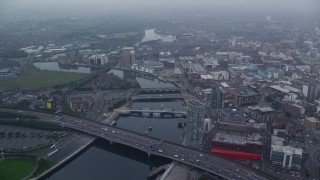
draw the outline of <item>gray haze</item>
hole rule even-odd
[[[187,13],[208,13],[221,12],[226,14],[241,13],[245,14],[256,13],[263,13],[267,15],[279,14],[286,15],[290,14],[303,16],[308,15],[318,16],[320,8],[320,0],[199,0],[195,1],[191,0],[0,0],[0,17],[16,17],[41,16],[43,15],[47,17],[72,16],[100,16],[107,15],[111,13],[124,14],[132,15],[136,13],[142,14],[145,13],[150,13],[165,14],[169,12],[174,14],[181,15]]]

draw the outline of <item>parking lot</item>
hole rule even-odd
[[[24,149],[36,147],[36,146],[45,144],[54,143],[59,139],[59,137],[65,136],[67,134],[60,132],[51,132],[47,131],[37,130],[34,129],[21,127],[11,126],[0,125],[0,149],[6,149],[10,150],[10,149],[14,150],[19,149]]]

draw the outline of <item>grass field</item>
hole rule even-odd
[[[35,68],[30,68],[26,70],[16,79],[4,80],[0,80],[0,91],[5,90],[11,90],[18,89],[22,90],[31,89],[51,87],[56,85],[65,84],[82,79],[86,77],[90,76],[90,74],[78,73],[61,72],[49,71],[39,70]]]
[[[41,159],[39,163],[39,165],[37,169],[32,176],[33,178],[38,176],[49,169],[53,166],[55,165],[55,163],[51,161],[47,160]]]
[[[3,180],[19,180],[25,177],[31,173],[31,172],[36,165],[36,162],[35,162],[31,160],[3,160],[5,161],[0,161],[0,179]]]

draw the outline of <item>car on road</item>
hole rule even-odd
[[[174,155],[175,158],[178,158],[178,155]]]
[[[160,149],[157,151],[161,153],[164,151]]]

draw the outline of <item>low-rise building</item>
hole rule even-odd
[[[317,118],[313,117],[308,117],[304,119],[304,125],[306,128],[313,129],[319,129],[320,127],[320,122]]]
[[[243,88],[234,94],[234,103],[237,107],[251,105],[257,104],[260,99],[260,94],[255,91],[254,91],[249,88]]]
[[[274,121],[274,117],[275,117],[274,113],[274,109],[273,109],[270,107],[261,107],[257,105],[253,106],[249,106],[245,108],[244,107],[244,112],[246,112],[249,116],[250,117],[259,122],[267,123],[270,122]]]
[[[67,98],[68,104],[72,111],[79,112],[85,112],[89,111],[91,107],[93,104],[93,95],[89,94],[78,94],[74,95],[69,95]]]
[[[303,150],[300,148],[295,148],[287,144],[284,143],[286,143],[285,136],[287,135],[287,131],[284,129],[274,129],[273,135],[271,137],[271,142],[270,159],[273,165],[277,165],[282,167],[283,168],[288,168],[288,169],[292,168],[301,169],[302,160],[302,156]]]
[[[294,148],[290,146],[274,145],[271,146],[270,160],[271,160],[273,165],[278,165],[283,167],[284,168],[288,168],[288,169],[292,168],[301,169],[302,158],[302,154],[303,150],[299,148]]]
[[[288,102],[284,103],[284,112],[288,113],[291,117],[295,117],[295,118],[303,116],[305,113],[305,108],[303,106],[293,103]]]

